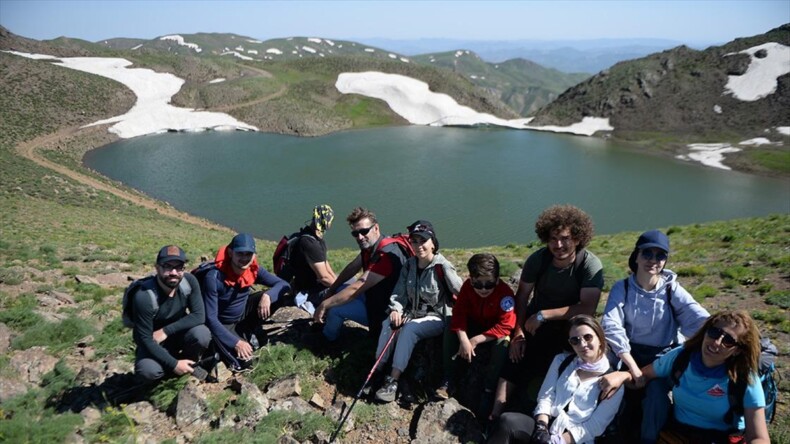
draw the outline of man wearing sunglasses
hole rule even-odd
[[[601,261],[585,248],[592,238],[593,225],[589,216],[579,208],[569,205],[557,205],[548,208],[540,214],[535,225],[535,232],[545,246],[528,257],[523,268],[516,297],[516,312],[517,320],[509,352],[509,359],[505,364],[497,387],[496,398],[491,415],[492,420],[501,413],[516,387],[524,388],[534,379],[545,375],[555,355],[567,349],[568,319],[580,314],[594,315],[601,293],[604,281]]]
[[[378,338],[382,323],[387,315],[389,300],[406,257],[396,244],[386,242],[381,233],[375,214],[362,207],[356,207],[347,218],[352,236],[358,244],[360,252],[340,273],[332,285],[327,289],[326,296],[314,313],[314,322],[324,323],[323,334],[328,341],[334,341],[338,338],[344,320],[348,319],[369,327],[369,337]],[[355,281],[344,287],[342,285],[355,277],[361,271],[361,276]]]
[[[130,290],[131,304],[131,317],[133,324],[133,338],[136,345],[135,374],[147,381],[155,381],[164,377],[166,373],[181,375],[193,372],[195,364],[209,345],[211,338],[208,328],[204,325],[205,317],[204,305],[197,280],[189,273],[185,273],[184,269],[187,259],[183,250],[174,244],[162,248],[156,257],[156,275],[136,281],[139,285]]]

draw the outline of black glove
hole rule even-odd
[[[535,430],[532,436],[531,444],[551,444],[551,436],[548,430],[547,424],[543,422],[537,422]]]

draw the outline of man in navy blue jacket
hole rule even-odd
[[[249,362],[253,353],[254,332],[282,303],[282,296],[291,289],[287,283],[268,271],[257,263],[255,240],[250,234],[242,233],[235,236],[229,245],[219,251],[214,261],[214,265],[203,277],[200,282],[206,310],[206,323],[212,334],[215,344],[223,360],[230,365],[231,370],[240,370],[245,367],[244,362]],[[259,284],[270,288],[264,292],[252,293],[252,284]]]

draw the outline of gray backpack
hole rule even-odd
[[[156,278],[155,275],[151,275],[138,279],[132,282],[124,291],[122,302],[122,320],[125,327],[134,328],[133,303],[134,296],[140,288],[146,288],[143,293],[150,299],[155,311],[159,308],[157,293],[154,287]],[[182,278],[179,284],[179,289],[186,295],[190,294],[192,290],[191,286],[185,278]]]

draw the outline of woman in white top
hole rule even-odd
[[[570,320],[569,341],[575,354],[564,353],[557,355],[551,365],[540,389],[537,406],[532,417],[519,413],[509,412],[501,416],[494,431],[487,442],[491,444],[508,443],[564,444],[575,444],[593,443],[596,437],[603,433],[616,414],[623,395],[622,387],[609,399],[599,402],[601,377],[610,370],[610,366],[606,354],[607,347],[603,331],[599,323],[590,315],[577,315]]]

